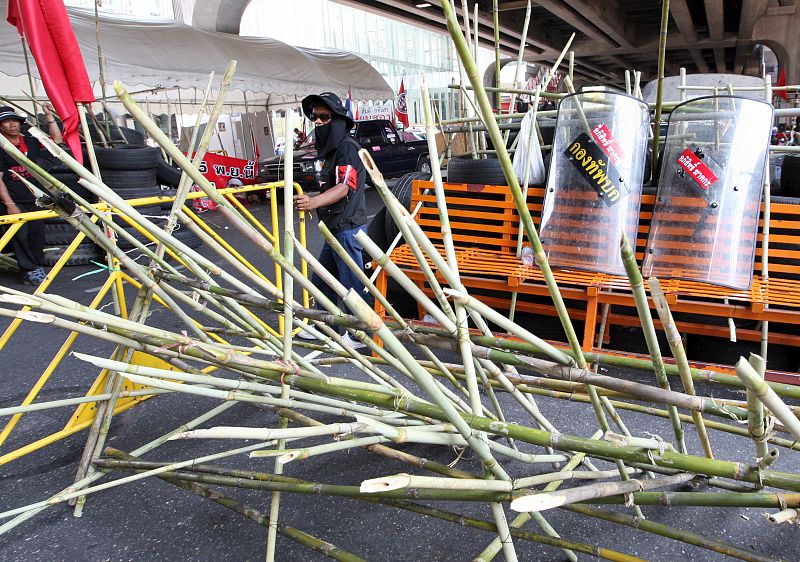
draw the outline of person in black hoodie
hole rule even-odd
[[[360,231],[366,231],[365,225],[367,220],[365,198],[366,170],[358,155],[360,146],[349,133],[354,124],[338,97],[330,92],[308,96],[301,101],[304,114],[315,123],[315,146],[322,168],[320,175],[320,194],[316,196],[302,195],[293,196],[297,210],[306,211],[316,210],[320,220],[324,222],[354,261],[359,264],[363,263],[362,246],[354,237]],[[363,284],[326,242],[318,259],[344,286],[357,292],[364,297]],[[328,297],[336,303],[338,295],[315,273],[311,281]]]

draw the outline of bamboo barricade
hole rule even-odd
[[[437,248],[388,189],[370,157],[361,154],[381,197],[427,278],[434,297],[428,297],[362,232],[357,238],[367,252],[437,323],[429,324],[404,319],[322,223],[319,232],[387,312],[379,317],[360,295],[348,290],[305,249],[303,228],[295,237],[290,189],[285,189],[283,223],[266,232],[242,207],[227,199],[228,190],[215,190],[169,140],[118,83],[115,87],[122,103],[184,172],[167,229],[160,229],[62,151],[43,140],[47,148],[79,174],[85,186],[110,206],[87,204],[55,178],[0,141],[44,186],[54,213],[76,227],[76,241],[89,236],[126,268],[112,272],[101,293],[88,306],[48,291],[55,272],[33,295],[0,286],[0,316],[68,331],[62,358],[78,334],[132,353],[74,353],[74,359],[103,374],[87,396],[33,404],[49,373],[20,405],[0,408],[0,416],[14,416],[0,439],[5,439],[21,415],[93,402],[106,404],[105,413],[84,413],[70,434],[94,423],[97,430],[87,445],[86,464],[73,485],[48,498],[0,512],[0,535],[60,504],[101,492],[108,498],[120,487],[154,477],[218,503],[266,528],[267,559],[281,559],[277,534],[338,560],[362,560],[351,544],[335,544],[284,523],[280,508],[302,496],[332,496],[452,522],[492,534],[474,560],[533,558],[556,549],[573,561],[580,553],[612,560],[638,559],[586,540],[560,514],[602,520],[620,534],[625,528],[745,560],[769,560],[771,556],[706,536],[652,519],[640,508],[657,504],[679,519],[681,506],[769,509],[773,524],[796,522],[800,495],[797,455],[800,426],[796,407],[799,389],[762,381],[763,361],[757,355],[737,363],[737,378],[690,368],[657,279],[647,281],[677,364],[668,366],[662,358],[644,284],[629,247],[621,246],[649,349],[648,360],[581,351],[515,177],[495,117],[470,57],[474,44],[465,3],[466,42],[449,1],[442,4],[466,74],[471,79],[478,113],[499,152],[527,235],[536,247],[537,265],[544,271],[570,346],[557,346],[536,335],[536,329],[499,314],[462,285],[450,221],[439,172],[432,175],[445,246]],[[114,430],[110,418],[135,402],[167,394],[176,399],[219,401],[210,411],[127,453],[103,445]],[[386,462],[356,486],[329,482],[325,472],[306,480],[283,475],[283,467],[314,458],[334,461],[363,450],[405,465],[407,474]],[[220,205],[220,216],[263,257],[281,269],[274,283],[183,206],[191,180]],[[140,293],[131,313],[103,311],[102,301],[119,279],[133,284]],[[214,421],[221,413],[251,404],[269,411],[267,424],[252,427]],[[131,240],[151,260],[148,268],[136,263],[101,235],[97,223]],[[269,515],[239,502],[217,488],[260,490],[270,496]],[[471,460],[456,468],[409,453],[407,444],[431,453],[457,447]],[[158,462],[140,457],[191,439],[192,458]],[[109,207],[159,245],[153,252],[103,214]],[[184,224],[200,235],[209,251],[193,251],[171,235],[175,224]],[[650,372],[634,380],[590,370],[588,363]],[[306,279],[306,263],[339,295],[336,303]],[[432,162],[437,158],[427,89],[422,90]],[[249,462],[275,462],[273,473],[230,467],[245,456]],[[734,447],[714,447],[711,436],[725,433],[725,440],[747,441],[747,454]],[[172,314],[166,327],[145,314],[151,304]],[[566,407],[591,428],[582,432],[557,412]],[[367,347],[363,354],[347,344],[337,332],[342,327]],[[747,390],[746,400],[719,398],[718,393],[730,389]],[[469,510],[483,503],[492,520],[480,519]],[[303,341],[293,338],[301,325],[317,340]],[[316,300],[316,310],[295,294],[304,289]],[[291,160],[287,159],[284,185],[292,185]],[[669,377],[680,377],[683,392],[670,388]],[[631,514],[598,507],[622,504]],[[12,217],[10,232],[29,217]],[[128,474],[113,481],[105,477],[118,470]],[[540,532],[521,528],[532,519]],[[207,464],[225,458],[226,468]],[[59,197],[73,195],[77,207]],[[206,148],[210,127],[197,152]],[[180,260],[181,271],[164,256]],[[508,521],[508,508],[521,512]],[[672,431],[672,443],[658,434]],[[8,463],[24,453],[0,458]]]

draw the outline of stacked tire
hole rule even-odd
[[[43,258],[43,266],[53,266],[58,262],[78,234],[77,230],[63,219],[56,217],[45,219],[45,244]],[[64,164],[59,161],[42,163],[48,173],[71,189],[74,193],[90,203],[96,202],[97,198],[87,189],[78,182],[78,176]],[[73,251],[64,266],[86,265],[92,261],[102,260],[102,252],[90,239],[85,237],[81,243]]]
[[[121,197],[126,200],[164,195],[161,184],[176,185],[181,173],[170,166],[163,160],[160,149],[142,145],[123,144],[112,148],[94,147],[103,182]],[[167,210],[160,205],[153,205],[144,207],[137,207],[138,211],[159,227],[163,227]],[[194,233],[187,229],[180,229],[173,233],[174,237],[192,249],[198,247],[203,243]],[[137,240],[145,244],[152,243],[149,239],[132,227],[127,225],[123,228]],[[120,236],[118,240],[118,247],[124,251],[133,250],[133,244]],[[141,255],[137,252],[133,252],[132,257],[137,258]]]

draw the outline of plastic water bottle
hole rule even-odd
[[[534,266],[534,254],[533,249],[528,245],[524,245],[521,250],[521,261],[524,266],[529,267]]]

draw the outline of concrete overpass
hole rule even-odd
[[[666,63],[667,74],[676,74],[682,65],[690,72],[725,72],[741,74],[759,74],[758,59],[754,53],[755,44],[768,45],[776,54],[779,64],[786,69],[788,83],[800,83],[800,42],[797,38],[800,22],[797,0],[671,0]],[[553,62],[570,35],[576,33],[573,49],[576,57],[576,73],[579,78],[592,81],[620,82],[625,69],[640,70],[645,80],[655,77],[661,7],[659,2],[636,0],[534,0],[525,57],[528,62]],[[340,2],[418,26],[445,32],[440,0],[429,0],[429,7],[419,7],[423,0],[341,0]],[[202,29],[238,34],[242,16],[251,0],[195,0],[191,20],[193,25]],[[498,0],[501,49],[504,57],[515,57],[520,42],[527,0]],[[494,48],[492,0],[478,0],[480,41],[487,47]],[[468,1],[471,11],[476,2]],[[458,11],[462,2],[455,0]]]

